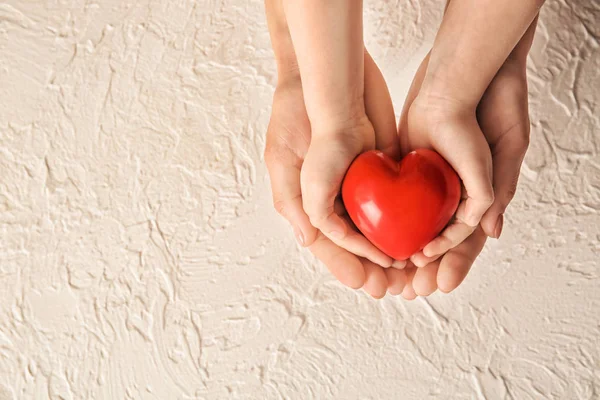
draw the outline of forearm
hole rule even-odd
[[[423,83],[423,93],[433,93],[437,95],[451,91],[457,96],[456,100],[468,106],[476,105],[493,78],[531,25],[543,2],[542,0],[506,0],[501,2],[494,0],[450,0],[444,18],[434,44],[426,77]]]
[[[277,65],[278,77],[278,84],[291,79],[299,78],[299,71],[296,57],[294,49],[283,7],[282,0],[265,0],[265,10],[272,47]]]
[[[284,7],[300,70],[308,115],[315,131],[326,131],[331,129],[331,124],[350,121],[357,115],[364,115],[364,51],[362,17],[362,0],[283,0]]]

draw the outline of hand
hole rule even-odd
[[[355,118],[339,125],[332,125],[325,131],[321,131],[316,128],[312,128],[312,138],[301,171],[301,186],[303,198],[303,207],[309,218],[311,223],[337,245],[358,256],[366,258],[373,262],[385,267],[391,266],[393,260],[372,244],[349,223],[336,212],[335,204],[339,197],[342,181],[348,168],[354,159],[360,154],[376,147],[376,131],[367,115],[364,111]],[[378,131],[379,136],[387,132]]]
[[[490,146],[493,162],[493,181],[495,201],[481,220],[481,226],[487,235],[494,238],[499,238],[502,230],[504,220],[503,215],[508,205],[516,193],[519,175],[522,163],[529,144],[530,130],[526,68],[527,57],[531,48],[538,20],[537,16],[527,31],[497,74],[485,93],[478,107],[477,114],[481,128]]]
[[[366,259],[355,255],[338,246],[328,239],[312,225],[303,208],[300,178],[302,167],[312,139],[311,126],[305,106],[303,90],[293,48],[281,2],[277,0],[270,0],[266,3],[269,26],[278,65],[278,84],[274,95],[271,119],[268,127],[265,159],[269,171],[275,208],[290,222],[301,245],[307,246],[316,257],[325,264],[332,274],[345,285],[354,288],[363,288],[374,297],[380,298],[389,290],[397,294],[403,290],[406,272],[391,268],[386,270]],[[381,134],[377,136],[375,145],[391,153],[398,152],[395,118],[391,101],[387,87],[379,70],[367,52],[364,52],[364,101],[366,113],[375,130]],[[344,211],[338,202],[337,210],[343,217]]]
[[[377,148],[393,156],[398,157],[397,136],[389,129],[380,129],[368,113],[365,96],[366,78],[371,75],[367,70],[370,57],[365,56],[362,25],[362,1],[331,0],[326,2],[319,0],[283,0],[291,39],[296,55],[301,78],[305,104],[311,127],[312,138],[301,170],[301,186],[303,207],[312,225],[340,247],[384,267],[390,267],[395,261],[371,243],[349,223],[335,212],[343,178],[353,159],[363,152]],[[390,102],[383,110],[393,112]],[[387,97],[387,89],[385,93],[374,95]],[[403,265],[405,261],[399,261],[395,265]]]
[[[411,262],[406,270],[406,284],[402,294],[406,299],[414,299],[417,295],[426,297],[438,289],[446,293],[452,291],[463,281],[476,257],[482,249],[487,236],[499,237],[502,229],[503,213],[515,193],[520,167],[528,145],[529,137],[529,123],[526,72],[526,60],[534,35],[537,19],[536,18],[491,82],[478,106],[477,117],[480,126],[489,144],[493,160],[493,180],[495,201],[483,217],[481,224],[467,239],[441,257],[427,257],[421,253],[413,257],[415,263],[425,267],[417,268]],[[429,55],[421,65],[416,75],[407,99],[400,125],[400,134],[403,135],[407,127],[407,112],[420,87],[428,65]]]
[[[271,180],[274,205],[277,211],[289,221],[292,226],[300,244],[307,247],[329,270],[342,284],[357,289],[363,287],[365,291],[376,298],[382,297],[388,289],[397,294],[403,290],[406,272],[393,268],[384,269],[365,258],[359,257],[338,246],[312,226],[302,206],[302,194],[300,182],[300,174],[311,140],[310,123],[305,109],[302,88],[299,76],[292,76],[280,80],[274,95],[271,118],[268,129],[265,157]],[[388,91],[380,71],[367,53],[365,53],[365,98],[367,114],[377,129],[390,135],[390,138],[396,138],[395,118]],[[337,210],[342,218],[345,214],[339,205]]]
[[[465,279],[475,260],[482,250],[487,239],[486,235],[479,226],[470,236],[458,245],[450,250],[442,256],[430,262],[423,267],[416,267],[411,261],[403,271],[404,286],[401,295],[408,300],[412,300],[419,296],[425,297],[430,295],[439,289],[442,293],[449,293],[456,289]],[[392,293],[393,288],[390,287],[389,292]]]
[[[474,8],[466,0],[452,0],[448,6],[432,50],[426,61],[427,66],[420,71],[423,76],[413,87],[413,97],[407,104],[401,128],[402,133],[401,142],[403,151],[417,147],[432,147],[447,159],[462,179],[464,186],[464,199],[459,206],[453,222],[437,237],[411,258],[416,265],[422,266],[456,246],[469,236],[482,220],[484,231],[490,236],[495,237],[496,227],[502,227],[501,204],[495,201],[494,187],[497,183],[492,173],[493,163],[488,140],[494,133],[483,134],[477,116],[477,110],[484,94],[507,59],[514,58],[511,53],[525,34],[543,1],[525,2],[509,1],[493,7],[490,0],[486,0]],[[502,21],[512,21],[501,30]]]

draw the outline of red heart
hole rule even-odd
[[[346,209],[353,222],[368,240],[389,256],[398,260],[404,260],[420,250],[440,233],[454,215],[461,197],[461,189],[459,177],[449,164],[436,152],[425,149],[419,149],[406,155],[399,163],[379,151],[368,151],[358,156],[351,165],[342,183],[342,198]]]

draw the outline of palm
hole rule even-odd
[[[498,151],[499,145],[503,138],[511,134],[515,130],[524,126],[529,126],[529,122],[527,110],[527,87],[525,74],[518,70],[507,66],[501,69],[485,94],[478,108],[477,117],[494,155],[494,151]]]
[[[308,149],[311,137],[310,124],[306,111],[300,82],[290,82],[278,87],[274,95],[272,112],[267,135],[267,147],[277,149],[276,153],[279,162],[288,168],[297,169],[299,173],[305,155]]]

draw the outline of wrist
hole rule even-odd
[[[469,90],[465,85],[454,79],[445,71],[438,72],[429,68],[427,72],[417,96],[414,101],[418,105],[420,109],[429,109],[437,113],[454,114],[466,112],[467,110],[474,111],[483,93],[479,93],[479,90]]]
[[[293,45],[289,36],[289,33],[282,31],[278,32],[271,32],[271,37],[272,47],[277,68],[278,84],[291,80],[300,80],[300,73],[296,56]]]
[[[267,21],[273,52],[277,67],[278,80],[278,84],[292,80],[299,79],[300,76],[297,59],[290,34],[289,29],[281,0],[265,0],[265,6]]]
[[[301,85],[301,79],[297,61],[295,57],[292,52],[292,56],[276,56],[277,72],[277,86],[290,82],[296,82]]]
[[[348,114],[343,118],[339,115],[333,117],[329,116],[321,119],[314,119],[310,120],[311,124],[311,129],[313,138],[323,139],[338,142],[343,142],[353,148],[358,147],[362,148],[368,143],[367,147],[371,147],[375,144],[369,142],[374,140],[374,128],[365,112],[358,112],[355,114]]]
[[[316,75],[302,76],[302,84],[307,112],[312,127],[321,131],[332,131],[362,124],[367,119],[364,101],[364,72],[358,75],[348,74],[354,76],[360,76],[361,78],[335,80]]]
[[[334,97],[329,100],[325,99],[323,103],[310,103],[307,99],[306,103],[307,111],[311,125],[313,131],[325,133],[330,132],[334,133],[341,131],[364,125],[369,121],[366,113],[363,99],[349,100],[343,102],[337,101]],[[306,90],[304,91],[306,100]]]
[[[476,118],[475,108],[447,96],[423,92],[421,91],[415,98],[408,111],[407,118],[410,129],[416,132],[425,132],[430,135],[436,135],[440,128],[444,126],[459,124],[463,121]]]

